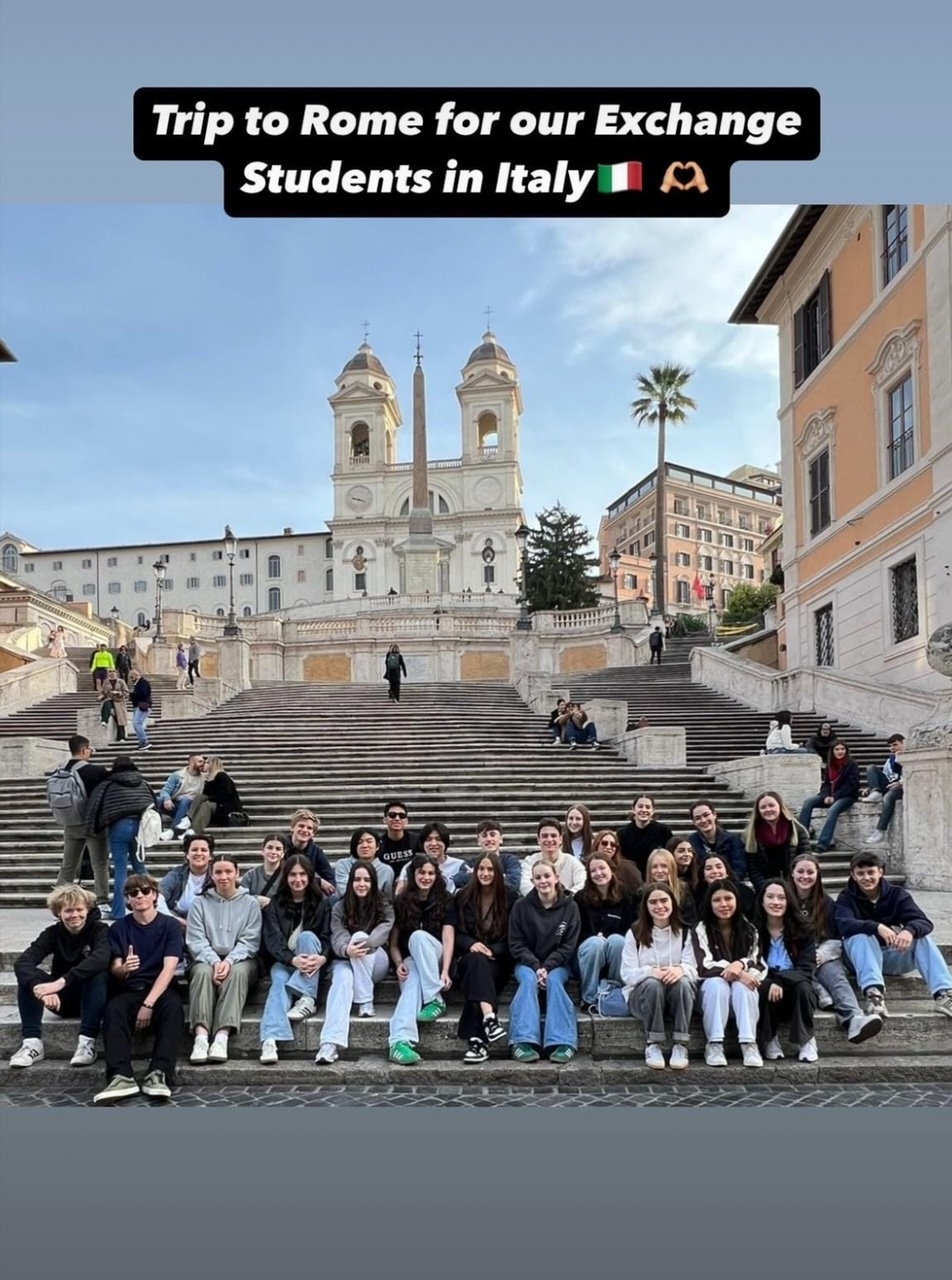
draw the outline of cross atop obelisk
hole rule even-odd
[[[487,330],[491,331],[491,317],[493,312],[491,307],[487,306],[485,310],[487,321]]]

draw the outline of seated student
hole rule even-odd
[[[446,1005],[442,993],[450,989],[457,917],[454,904],[436,860],[427,854],[413,857],[406,890],[395,899],[395,920],[390,939],[390,954],[401,988],[399,999],[389,1026],[389,1060],[399,1065],[411,1066],[422,1060],[414,1045],[419,1041],[418,1023],[435,1021],[445,1013]]]
[[[647,859],[654,849],[664,847],[674,834],[668,826],[655,820],[655,804],[649,796],[641,795],[634,800],[631,813],[632,821],[617,831],[622,857],[634,862],[643,878],[645,878]]]
[[[409,863],[413,858],[417,840],[417,833],[408,827],[409,817],[407,806],[401,800],[390,800],[384,806],[385,828],[380,834],[380,861],[392,867],[395,877],[405,864]]]
[[[677,868],[678,876],[683,888],[688,890],[694,898],[700,881],[700,870],[698,856],[688,836],[675,836],[667,843],[666,850],[674,857]]]
[[[799,820],[803,826],[809,828],[814,808],[820,807],[827,815],[816,844],[816,851],[825,853],[833,846],[836,826],[839,815],[854,805],[859,796],[860,784],[858,769],[855,763],[850,759],[849,750],[845,743],[838,741],[831,749],[828,760],[826,780],[822,782],[819,794],[807,798],[800,811]]]
[[[621,857],[619,842],[616,832],[612,830],[604,830],[593,834],[592,843],[593,854],[601,855],[610,865],[625,892],[636,894],[643,884],[642,876],[635,863]]]
[[[653,884],[667,884],[674,892],[678,900],[679,918],[686,929],[692,929],[697,919],[697,910],[693,894],[688,886],[679,876],[677,864],[672,854],[666,849],[656,849],[647,860],[645,886],[642,890],[642,897]]]
[[[565,727],[571,716],[570,704],[564,699],[559,699],[556,707],[550,714],[547,730],[549,745],[561,745],[565,740]]]
[[[760,1000],[759,989],[767,970],[760,953],[757,930],[742,912],[735,883],[726,879],[712,881],[708,887],[694,934],[701,986],[701,1007],[706,1040],[705,1064],[712,1067],[727,1066],[723,1043],[729,1017],[733,1012],[745,1067],[756,1068],[764,1066],[757,1042]]]
[[[549,1061],[559,1064],[570,1061],[577,1051],[578,1035],[576,1011],[566,990],[571,961],[576,949],[580,927],[579,908],[560,882],[555,868],[548,860],[535,862],[532,871],[532,889],[513,906],[509,922],[509,951],[514,963],[518,988],[511,1005],[508,1035],[512,1058],[525,1063],[539,1061],[541,1050],[549,1049]],[[540,991],[546,994],[544,1025],[540,1004]]]
[[[255,897],[238,884],[239,869],[233,855],[216,854],[211,867],[213,886],[197,897],[190,908],[186,928],[186,944],[193,961],[189,974],[189,1021],[195,1039],[190,1060],[193,1064],[227,1061],[230,1032],[240,1029],[243,1008],[258,975],[258,952],[261,940],[262,912]],[[214,1039],[209,1046],[209,1029]]]
[[[391,899],[380,890],[377,876],[378,870],[392,870],[372,859],[357,859],[351,867],[341,900],[334,904],[331,914],[331,948],[334,959],[325,1017],[315,1063],[330,1064],[338,1060],[340,1050],[348,1048],[352,1004],[358,1004],[358,1017],[374,1017],[374,988],[389,972],[388,945],[395,917]]]
[[[188,912],[194,900],[213,885],[210,869],[214,848],[214,836],[193,834],[183,839],[184,863],[170,870],[160,882],[158,908],[161,913],[170,915],[178,920],[184,932],[187,924]]]
[[[691,933],[681,920],[676,893],[667,885],[648,882],[643,892],[637,920],[626,936],[621,965],[621,979],[631,1015],[643,1022],[646,1039],[645,1062],[650,1068],[663,1069],[665,1065],[663,1050],[666,1041],[665,1013],[673,1019],[673,1046],[670,1056],[670,1067],[676,1070],[685,1069],[689,1062],[687,1048],[697,983],[697,965]]]
[[[590,745],[596,751],[599,747],[596,725],[588,716],[579,703],[573,702],[569,704],[570,714],[565,726],[565,739],[571,749],[575,748],[579,745]]]
[[[446,826],[439,822],[430,822],[422,828],[417,839],[416,853],[427,854],[436,860],[451,896],[456,892],[456,880],[465,866],[461,859],[446,855],[452,839]],[[407,867],[404,866],[397,877],[394,888],[394,894],[398,895],[404,891],[407,883]]]
[[[532,874],[534,866],[542,860],[552,866],[563,888],[570,893],[575,893],[584,886],[586,877],[584,866],[578,859],[562,851],[562,825],[555,819],[543,819],[536,828],[539,851],[523,858],[521,870],[520,893],[524,896],[534,889]]]
[[[140,1091],[149,1098],[169,1099],[174,1082],[174,1073],[183,1031],[183,1001],[175,976],[185,948],[181,928],[170,916],[158,914],[158,883],[149,876],[133,875],[124,882],[124,897],[130,912],[115,922],[109,929],[111,994],[103,1016],[103,1038],[107,1085],[93,1099],[95,1105],[109,1104],[140,1092],[132,1067],[133,1034],[152,1031],[154,1036],[152,1055]]]
[[[742,837],[736,833],[727,831],[720,823],[717,811],[712,802],[705,800],[697,800],[690,806],[689,815],[695,829],[689,838],[701,865],[710,854],[716,853],[728,867],[730,877],[739,884],[748,878],[747,856]]]
[[[582,860],[586,859],[592,851],[592,832],[591,815],[589,809],[584,804],[573,804],[567,811],[564,825],[562,851]]]
[[[507,886],[518,893],[521,885],[522,869],[522,860],[517,856],[503,851],[503,834],[501,826],[496,819],[489,818],[478,821],[476,828],[476,842],[480,850],[480,855],[492,854],[498,857],[502,865]],[[470,883],[478,857],[475,864],[464,860],[454,882],[458,891]]]
[[[279,833],[274,832],[264,835],[261,848],[262,863],[242,874],[240,885],[256,898],[262,910],[270,905],[278,889],[282,867],[290,849],[285,837]]]
[[[809,752],[809,748],[798,745],[792,741],[791,716],[789,711],[778,711],[776,718],[771,720],[765,746],[765,754],[805,754]]]
[[[867,839],[866,844],[878,844],[884,842],[886,834],[892,820],[896,804],[903,795],[902,766],[898,758],[904,748],[905,737],[901,734],[893,733],[888,740],[890,754],[882,768],[870,765],[867,772],[868,795],[862,799],[864,803],[874,803],[882,800],[882,808],[875,830]]]
[[[620,967],[625,938],[637,915],[639,902],[636,893],[626,891],[607,858],[594,854],[586,862],[586,883],[575,897],[580,913],[579,944],[574,963],[580,977],[582,1008],[592,1012],[596,1010],[600,981],[604,979],[615,986],[621,986]]]
[[[502,863],[496,854],[484,854],[477,862],[472,879],[457,895],[456,967],[455,981],[465,1001],[457,1029],[457,1036],[468,1043],[463,1062],[475,1065],[488,1059],[490,1044],[505,1038],[506,1033],[498,1019],[499,995],[512,976],[513,964],[508,948],[509,917],[519,894],[506,884]]]
[[[764,1046],[763,1056],[772,1061],[784,1058],[778,1032],[782,1023],[789,1023],[791,1039],[798,1046],[800,1062],[817,1062],[818,1054],[814,1031],[814,1013],[817,1003],[812,983],[815,971],[816,947],[812,934],[803,925],[799,908],[790,889],[781,880],[769,880],[757,896],[757,927],[761,952],[768,969],[760,988],[761,1015],[759,1037]]]
[[[162,832],[160,838],[163,842],[172,840],[176,833],[183,833],[189,829],[190,822],[188,815],[193,803],[201,796],[205,780],[203,771],[206,763],[205,754],[194,754],[189,757],[185,767],[172,772],[155,798],[156,807],[160,813],[170,817],[170,827]]]
[[[736,889],[741,912],[749,920],[753,919],[755,907],[755,894],[749,885],[733,880],[730,866],[718,855],[712,854],[702,863],[699,883],[694,895],[696,908],[699,916],[701,907],[711,884],[721,880],[731,880]]]
[[[917,970],[934,998],[936,1012],[952,1017],[952,976],[942,954],[931,936],[934,926],[908,891],[885,880],[883,859],[873,851],[855,853],[850,862],[850,881],[837,897],[835,912],[836,925],[844,944],[844,949],[866,999],[866,1013],[886,1017],[884,975],[895,975]]]
[[[323,848],[315,842],[315,836],[320,827],[320,819],[311,810],[302,808],[295,811],[289,819],[289,833],[286,838],[289,853],[299,853],[309,858],[314,865],[318,878],[320,890],[326,896],[332,898],[336,896],[335,878],[333,869]]]
[[[305,1020],[316,1012],[320,974],[331,955],[331,908],[318,886],[314,864],[303,854],[291,854],[282,862],[276,894],[263,914],[262,949],[271,962],[271,984],[260,1023],[261,1063],[272,1064],[278,1061],[277,1043],[295,1039],[291,1023]]]
[[[809,851],[810,841],[808,830],[794,816],[778,792],[766,791],[757,796],[745,832],[744,842],[750,879],[758,895],[769,879],[787,879],[792,859],[800,852]]]
[[[230,826],[231,814],[245,812],[236,783],[225,770],[222,758],[208,755],[202,772],[203,782],[201,795],[193,800],[189,812],[189,830],[201,835],[209,826],[226,827]]]
[[[811,751],[820,757],[822,764],[822,770],[826,769],[830,750],[837,740],[837,736],[830,722],[823,722],[808,744]]]
[[[81,1067],[92,1065],[96,1058],[96,1039],[99,1033],[107,997],[107,974],[110,962],[109,927],[102,920],[96,904],[96,895],[76,885],[69,884],[55,888],[47,898],[47,906],[57,922],[43,930],[14,963],[22,1044],[10,1059],[10,1067],[26,1068],[43,1059],[42,1020],[44,1009],[56,1013],[60,1018],[80,1018],[80,1034],[70,1066]],[[51,962],[48,972],[40,967],[48,957]]]
[[[348,857],[338,860],[334,866],[335,887],[338,898],[343,897],[349,883],[353,867],[360,862],[372,865],[375,873],[376,885],[383,896],[392,902],[394,890],[394,870],[390,865],[381,861],[379,857],[379,837],[377,831],[369,827],[361,827],[352,832],[350,839],[350,853]]]
[[[820,1009],[832,1007],[838,1026],[846,1032],[849,1043],[861,1043],[879,1033],[883,1026],[883,1017],[879,1014],[864,1015],[860,1008],[843,964],[843,948],[835,918],[835,905],[833,899],[825,893],[819,863],[813,854],[803,853],[795,857],[791,870],[790,883],[805,926],[813,933],[817,948],[814,987]]]

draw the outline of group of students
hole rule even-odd
[[[732,1018],[745,1066],[783,1057],[781,1030],[786,1025],[801,1062],[817,1061],[814,1010],[828,1006],[852,1044],[879,1034],[886,1016],[884,975],[918,969],[941,1013],[952,1017],[952,976],[931,936],[932,925],[908,892],[885,881],[882,858],[871,850],[851,859],[849,885],[832,901],[805,832],[776,793],[759,796],[744,838],[723,830],[710,801],[692,804],[693,834],[678,838],[656,819],[650,796],[637,797],[627,826],[595,833],[584,805],[537,824],[538,851],[522,859],[504,851],[500,824],[488,818],[477,825],[478,856],[473,863],[449,855],[451,833],[437,821],[411,833],[407,805],[393,799],[384,808],[385,827],[354,830],[349,855],[333,865],[315,841],[320,821],[307,809],[292,814],[289,833],[266,833],[259,865],[242,872],[233,854],[216,852],[212,836],[193,832],[184,839],[184,863],[158,882],[140,873],[123,883],[124,913],[107,928],[91,894],[73,884],[55,889],[49,904],[57,920],[16,962],[23,1044],[10,1063],[23,1068],[42,1058],[42,1010],[81,1018],[75,1066],[92,1065],[101,1021],[108,1083],[94,1101],[107,1104],[139,1093],[168,1098],[184,1029],[183,985],[187,984],[192,1063],[225,1062],[251,990],[267,971],[271,980],[260,1023],[260,1061],[277,1063],[279,1045],[294,1042],[294,1027],[317,1013],[319,991],[328,989],[316,1063],[332,1064],[349,1045],[351,1018],[375,1017],[375,988],[393,970],[401,991],[389,1024],[388,1059],[405,1067],[420,1062],[420,1026],[447,1014],[447,992],[455,986],[463,1002],[456,1030],[468,1064],[486,1061],[492,1044],[507,1039],[514,1060],[569,1062],[578,1049],[577,1011],[567,987],[577,977],[582,1010],[599,1017],[632,1016],[644,1024],[647,1066],[661,1069],[671,1024],[670,1068],[686,1068],[691,1017],[699,1003],[709,1066],[726,1066],[725,1033]],[[141,1086],[131,1070],[133,1035],[152,1029],[153,1052]],[[499,1019],[502,992],[513,978],[516,986],[506,1028]],[[861,1009],[846,967],[851,967],[865,1002]]]

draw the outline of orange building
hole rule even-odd
[[[730,318],[733,323],[778,325],[780,359],[782,487],[785,494],[782,557],[784,580],[781,663],[789,669],[828,666],[852,677],[926,691],[941,689],[944,682],[926,663],[926,643],[935,627],[952,621],[952,206],[799,206]]]

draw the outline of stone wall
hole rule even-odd
[[[341,652],[311,653],[303,657],[302,670],[304,680],[310,682],[337,683],[347,683],[351,681],[351,659],[349,654]]]
[[[583,645],[570,645],[563,648],[559,655],[559,673],[566,674],[602,670],[608,666],[606,647],[602,642]]]
[[[509,681],[510,675],[510,662],[508,652],[497,650],[472,650],[462,653],[460,660],[460,679],[464,681],[497,680]]]
[[[58,694],[76,691],[78,675],[76,667],[67,659],[39,658],[17,669],[0,673],[0,716],[7,716]]]

